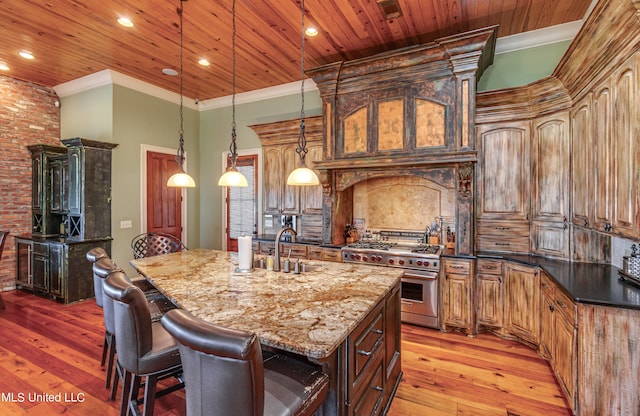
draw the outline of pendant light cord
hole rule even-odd
[[[179,145],[177,159],[181,172],[184,172],[184,162],[185,158],[184,153],[184,132],[183,123],[184,119],[183,114],[183,11],[182,2],[185,0],[180,0],[180,6],[178,9],[180,29],[179,68],[179,90],[180,96],[179,115],[180,119],[179,138]]]
[[[304,33],[305,29],[304,24],[304,0],[301,0],[301,104],[300,127],[300,134],[298,140],[298,147],[296,151],[299,155],[303,166],[305,166],[305,158],[308,151],[306,148],[305,127],[304,98],[304,88],[305,74],[304,70],[305,66],[305,44]]]
[[[229,149],[230,151],[229,157],[231,160],[231,168],[235,170],[237,161],[236,126],[235,96],[236,94],[236,10],[235,12],[236,1],[232,0],[232,120],[231,141]]]

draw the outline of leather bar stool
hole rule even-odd
[[[143,292],[131,283],[130,279],[121,271],[117,270],[109,274],[103,285],[105,295],[113,300],[115,329],[117,344],[117,360],[124,370],[121,410],[121,415],[124,416],[131,412],[138,415],[139,411],[138,405],[142,403],[144,416],[153,416],[155,398],[183,388],[184,384],[180,380],[182,370],[180,356],[177,344],[174,339],[162,326],[159,322],[152,322],[148,303]],[[179,381],[160,391],[157,391],[157,381],[176,376]],[[139,389],[143,378],[145,379],[143,400],[138,399]]]
[[[179,343],[184,375],[188,416],[214,416],[312,415],[325,400],[329,386],[328,376],[319,367],[303,359],[262,351],[257,336],[253,333],[220,327],[200,320],[184,310],[178,309],[166,312],[161,321],[168,332],[176,338]]]
[[[97,260],[92,266],[96,299],[100,298],[102,303],[105,332],[105,342],[107,343],[108,359],[106,370],[106,388],[110,387],[112,375],[113,374],[113,383],[111,389],[110,400],[115,400],[119,376],[113,373],[116,350],[116,344],[113,300],[104,295],[104,281],[111,272],[121,269],[108,257],[104,257]]]
[[[102,280],[93,272],[94,294],[96,303],[101,309],[103,306],[103,297]],[[87,260],[92,264],[92,268],[96,261],[104,257],[108,257],[108,253],[101,247],[95,247],[87,252],[86,255]],[[109,342],[110,334],[105,329],[105,335],[100,365],[104,367],[110,346]],[[110,376],[107,374],[106,388],[109,388]]]

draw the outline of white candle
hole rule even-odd
[[[238,253],[239,269],[244,271],[252,269],[252,236],[239,236],[238,239]]]

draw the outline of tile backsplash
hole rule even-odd
[[[385,229],[423,231],[438,217],[447,217],[454,218],[455,214],[456,200],[455,189],[451,189],[426,179],[415,176],[397,176],[372,179],[354,185],[353,200],[353,218],[364,219],[366,229]]]

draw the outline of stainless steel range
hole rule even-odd
[[[438,245],[425,245],[425,234],[417,232],[397,231],[379,231],[379,238],[362,240],[348,245],[342,248],[342,256],[343,262],[367,264],[379,266],[402,268],[404,272],[402,279],[402,309],[401,320],[405,322],[434,328],[438,328],[438,285],[442,247]]]

